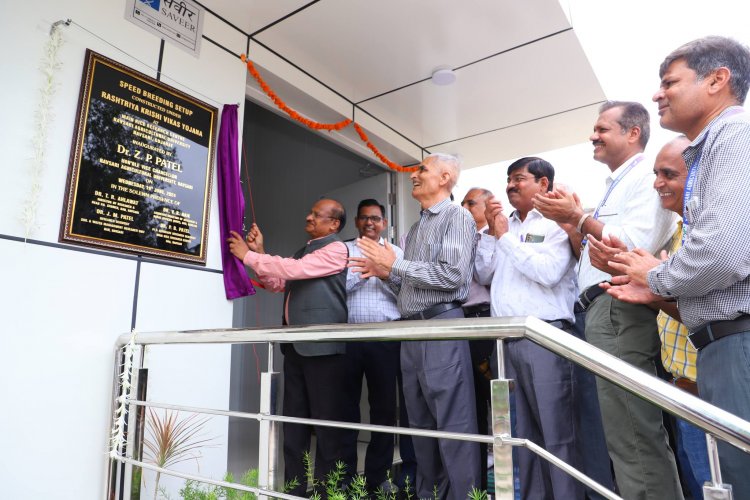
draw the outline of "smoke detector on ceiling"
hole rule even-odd
[[[439,68],[433,72],[431,78],[432,82],[436,85],[443,86],[452,85],[456,80],[456,73],[452,69],[448,68]]]

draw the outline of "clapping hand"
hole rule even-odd
[[[381,279],[387,279],[390,275],[393,263],[396,259],[396,254],[392,247],[386,240],[382,246],[379,243],[368,238],[358,238],[356,243],[365,257],[355,257],[349,258],[349,267],[355,272],[360,273],[363,279],[375,276]]]
[[[502,203],[493,196],[486,201],[485,217],[489,226],[489,234],[494,236],[498,239],[503,235],[509,231],[509,223],[508,219],[502,212],[503,208]]]

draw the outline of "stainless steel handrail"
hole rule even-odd
[[[571,335],[562,335],[559,329],[533,317],[501,317],[472,319],[405,321],[354,325],[342,324],[246,329],[221,329],[169,332],[145,332],[137,334],[137,343],[141,345],[205,343],[225,343],[229,344],[267,342],[318,342],[343,341],[350,342],[380,340],[429,340],[507,338],[526,337],[551,351],[580,365],[599,376],[688,421],[719,438],[745,451],[750,453],[750,423],[730,413],[720,409],[616,358]],[[123,334],[118,339],[118,347],[130,342],[131,334]]]
[[[494,436],[387,426],[292,417],[262,413],[243,412],[136,400],[128,399],[128,404],[139,406],[232,417],[260,421],[284,422],[376,432],[383,432],[394,434],[459,440],[491,444],[525,447],[561,469],[597,492],[606,499],[622,499],[618,496],[545,449],[526,439],[514,438],[507,434]],[[164,469],[142,462],[124,458],[117,458],[123,462],[179,477],[201,481],[220,486],[232,487],[230,483],[212,480],[206,480],[198,476],[181,473],[175,473],[170,469]],[[303,498],[276,493],[266,489],[240,488],[245,491],[250,491],[273,497],[291,499]]]
[[[169,404],[135,400],[127,400],[128,404],[140,406],[223,416],[261,421],[265,420],[277,422],[281,422],[356,430],[416,436],[451,439],[491,444],[495,441],[493,436],[487,435],[443,431],[427,430],[420,429],[336,421],[308,418],[293,417],[260,413],[232,411],[219,410],[208,408]]]

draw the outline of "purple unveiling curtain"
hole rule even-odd
[[[254,295],[255,291],[241,261],[232,255],[226,242],[231,229],[243,235],[243,219],[245,204],[240,182],[238,152],[238,105],[224,105],[221,116],[221,124],[218,138],[217,171],[218,196],[221,242],[220,242],[225,290],[227,299],[233,299],[249,295]]]

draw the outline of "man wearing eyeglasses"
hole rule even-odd
[[[351,342],[346,346],[351,371],[350,378],[355,387],[354,400],[358,404],[361,394],[362,376],[366,378],[371,425],[395,426],[397,377],[399,366],[399,342]],[[385,322],[400,319],[400,314],[396,305],[397,295],[387,284],[376,277],[364,278],[349,268],[346,285],[349,323]],[[390,433],[372,433],[366,452],[364,472],[369,491],[374,492],[380,487],[387,491],[390,485],[387,480],[387,473],[393,464],[394,438]],[[360,238],[366,238],[381,245],[385,245],[381,234],[387,226],[384,206],[374,199],[364,199],[359,204],[355,222]],[[353,240],[346,242],[351,257],[361,257],[362,253]],[[396,246],[391,246],[398,256],[403,256],[402,250]],[[354,421],[360,421],[359,408],[357,404]]]
[[[283,322],[287,325],[347,323],[346,284],[348,250],[337,234],[345,227],[346,215],[343,206],[335,200],[321,199],[315,203],[306,218],[305,229],[311,240],[290,259],[265,253],[263,235],[254,223],[245,240],[233,230],[228,240],[230,251],[246,265],[255,271],[257,279],[270,292],[284,292]],[[352,415],[351,385],[345,376],[347,368],[344,342],[314,343],[295,342],[291,344],[282,344],[284,383],[283,414],[287,416],[349,422]],[[317,444],[314,472],[316,479],[322,482],[338,461],[345,462],[348,477],[356,473],[356,431],[315,425]],[[285,482],[296,478],[300,485],[288,493],[305,497],[307,485],[303,455],[310,448],[311,426],[283,423],[284,440]]]

